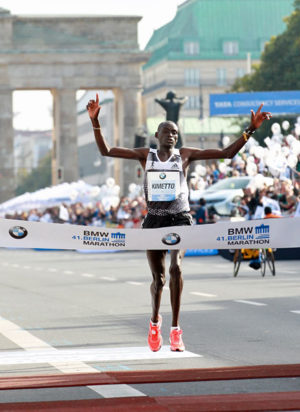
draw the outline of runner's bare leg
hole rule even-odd
[[[183,288],[183,282],[181,266],[182,260],[184,256],[185,252],[184,250],[172,250],[170,253],[171,257],[170,268],[169,267],[170,276],[170,280],[169,284],[170,290],[170,296],[172,311],[172,326],[174,327],[179,326],[179,316],[181,300],[181,296]]]
[[[147,255],[148,261],[152,274],[153,280],[150,287],[151,294],[152,300],[152,315],[151,319],[154,323],[158,322],[158,317],[160,306],[163,287],[166,281],[165,276],[165,266],[166,250],[147,250]]]

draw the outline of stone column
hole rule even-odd
[[[128,148],[133,148],[136,132],[141,123],[141,88],[133,87],[127,88],[119,89],[117,95],[117,116],[119,136],[119,145]],[[128,185],[133,182],[137,182],[136,171],[137,162],[133,160],[123,160],[122,163],[120,177],[120,185],[122,194],[127,195],[128,193]]]
[[[12,120],[13,120],[12,103],[12,90],[5,90],[1,89],[0,92],[0,203],[14,197],[15,191],[14,164],[14,134]]]
[[[53,97],[53,111],[54,121],[53,142],[52,165],[52,184],[58,184],[62,182],[70,182],[78,180],[78,156],[77,133],[77,118],[76,95],[76,90],[62,89],[56,89],[52,91]]]
[[[0,39],[0,44],[1,48],[6,49],[11,48],[12,44],[13,32],[13,17],[10,12],[11,11],[1,8],[0,9],[0,30],[1,34]]]

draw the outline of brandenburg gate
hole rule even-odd
[[[114,128],[115,144],[127,147],[132,147],[136,130],[141,124],[141,92],[142,88],[141,67],[148,59],[148,54],[139,50],[137,39],[137,24],[141,18],[137,16],[28,16],[12,15],[8,10],[0,9],[0,190],[0,203],[13,196],[14,188],[13,149],[13,125],[12,96],[13,90],[50,90],[53,96],[53,116],[54,120],[52,166],[52,182],[57,184],[57,171],[62,166],[64,171],[64,181],[69,182],[78,180],[77,128],[76,91],[80,89],[92,90],[111,89],[115,95],[115,113]],[[121,189],[129,182],[134,180],[134,169],[129,161],[119,161],[117,167]],[[39,103],[37,100],[32,108],[37,118],[39,115]]]

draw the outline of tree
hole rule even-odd
[[[272,37],[266,45],[261,57],[261,63],[257,65],[253,65],[254,72],[239,79],[234,84],[232,90],[237,92],[248,91],[295,90],[300,90],[300,4],[300,0],[295,0],[294,5],[295,9],[291,15],[285,19],[287,26],[286,30],[280,35]]]
[[[51,185],[51,151],[42,159],[41,159],[37,168],[33,169],[31,173],[22,177],[21,181],[18,185],[16,189],[16,194],[17,196],[26,192],[32,192],[37,190]]]
[[[300,0],[295,0],[294,5],[295,9],[291,15],[285,19],[287,26],[285,31],[280,35],[272,37],[266,45],[261,57],[261,63],[253,66],[253,73],[244,76],[236,80],[232,88],[233,92],[260,91],[300,90]],[[282,117],[278,116],[273,116],[270,122],[265,122],[259,130],[255,133],[254,137],[262,144],[265,137],[272,134],[270,130],[273,123],[283,121]],[[291,116],[289,120],[292,125],[295,121],[297,116]]]

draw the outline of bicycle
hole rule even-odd
[[[266,266],[268,266],[271,273],[274,277],[276,275],[275,264],[275,259],[273,251],[270,247],[266,249],[259,249],[258,251],[258,255],[260,263],[260,269],[262,277],[264,277],[266,272]],[[233,270],[233,275],[235,278],[238,274],[242,260],[249,260],[254,257],[250,256],[247,256],[244,251],[247,249],[237,249],[234,254],[233,261],[234,265]]]

